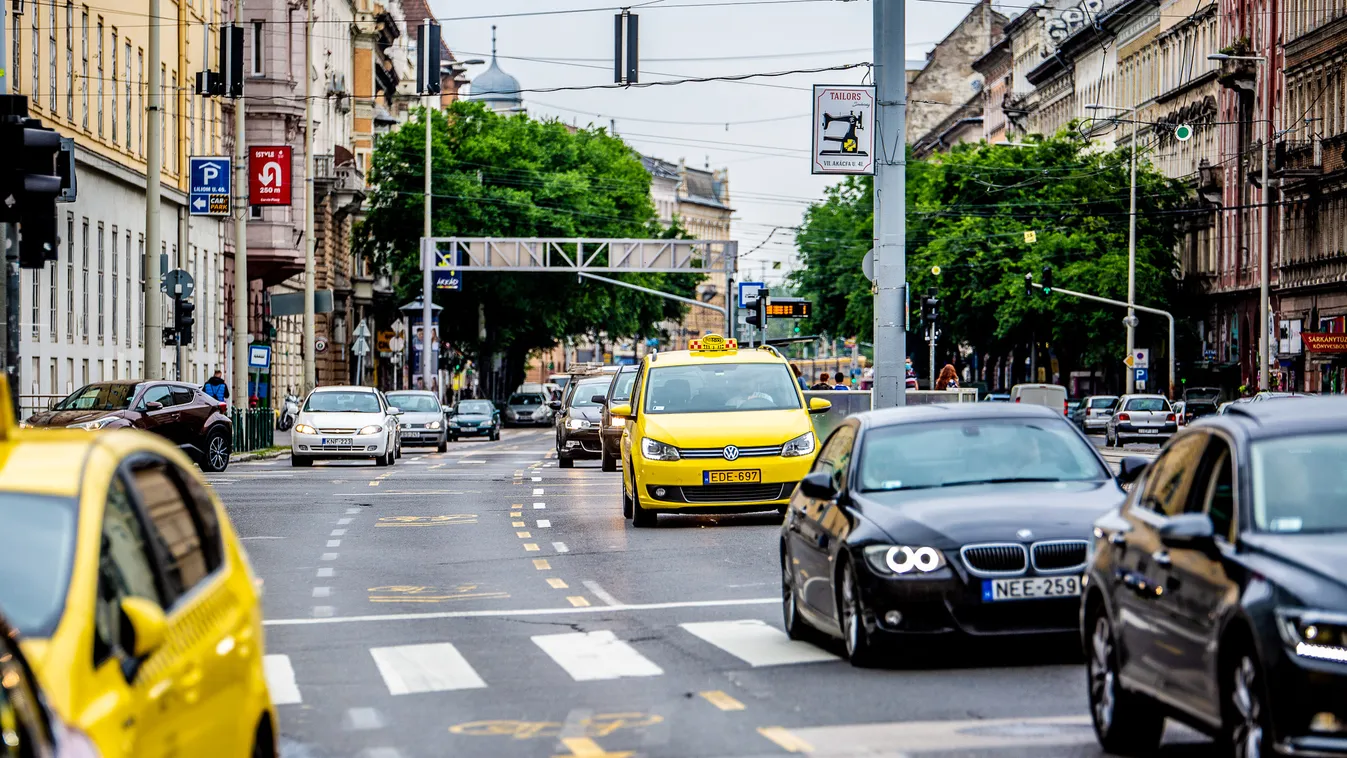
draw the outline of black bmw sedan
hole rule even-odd
[[[1076,632],[1088,541],[1095,520],[1124,500],[1123,490],[1093,446],[1058,412],[1032,405],[979,403],[963,405],[933,405],[873,411],[850,416],[831,434],[791,501],[780,540],[784,621],[791,637],[807,640],[815,630],[843,639],[853,664],[869,665],[888,642],[921,638]]]
[[[1178,434],[1148,468],[1124,467],[1124,476],[1137,479],[1124,506],[1098,521],[1081,615],[1089,681],[1089,704],[1099,742],[1112,754],[1153,755],[1159,743],[1165,717],[1174,717],[1211,734],[1240,758],[1277,755],[1310,756],[1347,755],[1347,400],[1325,398],[1286,403],[1233,404],[1224,415],[1205,417]]]

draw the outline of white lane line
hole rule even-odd
[[[542,477],[540,476],[532,476],[530,481],[536,482],[540,482],[542,481]]]
[[[585,580],[581,582],[595,597],[608,606],[618,606],[623,605],[616,598],[601,587],[596,581],[590,580]]]
[[[569,549],[564,542],[553,542],[552,545],[556,552],[561,553],[568,553]]]
[[[313,588],[312,595],[314,598],[329,597],[331,594],[331,587],[325,586],[318,586]]]
[[[334,569],[329,567],[326,567],[317,569],[317,577],[322,578],[326,578],[334,576]]]
[[[545,503],[541,502],[536,502],[532,504],[534,509],[545,509]]]
[[[297,684],[295,673],[288,655],[282,654],[268,654],[264,656],[264,673],[270,693],[272,702],[276,705],[298,704],[302,702],[302,697]]]
[[[537,528],[551,528],[550,520],[544,519],[540,519],[536,522]]]
[[[335,537],[340,537],[345,535],[347,531],[346,529],[335,529],[330,532],[330,536]]]
[[[353,519],[349,518],[343,518],[336,521],[337,525],[347,525],[352,523]]]
[[[486,684],[456,648],[451,643],[429,643],[376,648],[371,648],[370,652],[391,695],[397,695],[467,689],[486,688]]]
[[[326,547],[333,548],[341,546],[341,539],[332,539],[327,541]]]
[[[808,643],[790,640],[784,632],[757,619],[747,620],[685,623],[679,625],[692,634],[755,667],[831,661],[838,660],[836,656]]]
[[[323,553],[320,559],[328,561],[334,560],[338,557],[338,553]]]
[[[316,618],[329,618],[335,616],[335,608],[331,606],[315,606],[313,609],[313,616]]]
[[[617,639],[613,632],[605,630],[591,632],[533,636],[532,641],[577,681],[607,680],[630,677],[646,677],[663,675],[663,670],[624,641]]]
[[[360,755],[360,758],[403,758],[403,754],[397,748],[391,747],[374,747],[365,749]]]
[[[348,508],[346,511],[347,514],[355,514],[360,512],[360,508]]]
[[[532,494],[535,496],[544,495],[544,488],[534,488]]]
[[[320,624],[377,623],[402,621],[436,620],[462,618],[504,618],[577,614],[653,611],[693,608],[707,608],[770,605],[780,605],[781,597],[730,600],[683,601],[645,604],[627,604],[616,606],[604,606],[498,610],[422,612],[413,613],[374,614],[323,619],[299,618],[264,619],[263,626],[298,626]]]
[[[382,715],[377,709],[369,707],[356,707],[347,710],[343,724],[344,728],[350,730],[371,730],[381,728],[386,724]]]

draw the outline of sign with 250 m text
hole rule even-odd
[[[249,204],[256,206],[291,206],[291,182],[292,150],[290,146],[252,146],[249,152]]]

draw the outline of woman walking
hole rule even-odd
[[[946,364],[941,371],[937,380],[935,390],[955,390],[959,389],[957,374],[956,370],[952,364]]]

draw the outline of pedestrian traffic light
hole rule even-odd
[[[1047,294],[1051,294],[1053,287],[1053,272],[1050,266],[1045,265],[1042,269],[1042,285],[1043,291]]]
[[[22,268],[42,269],[47,261],[56,261],[58,247],[56,202],[66,184],[73,190],[74,175],[64,180],[58,166],[58,156],[62,151],[60,135],[53,130],[42,126],[40,121],[27,117],[27,98],[20,95],[0,96],[0,149],[17,158],[0,170],[0,222],[19,224],[19,262]]]
[[[179,297],[174,299],[174,329],[180,338],[177,344],[184,345],[192,344],[193,340],[194,312],[195,304],[186,298]]]
[[[939,299],[936,295],[936,290],[932,287],[923,299],[922,304],[923,320],[929,327],[935,328],[939,318]]]

